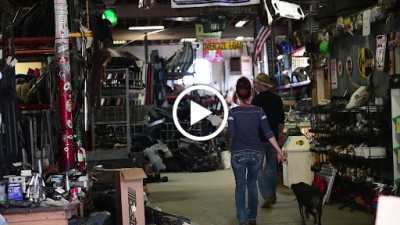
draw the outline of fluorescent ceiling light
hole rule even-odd
[[[235,24],[235,27],[242,27],[248,22],[244,20],[242,20],[240,21]]]
[[[164,18],[164,20],[174,21],[187,22],[191,22],[196,20],[198,18],[196,17],[166,17],[168,18]]]
[[[235,40],[237,41],[241,41],[245,38],[242,36],[238,36],[238,38],[237,36]]]
[[[179,41],[182,42],[192,42],[196,41],[196,38],[183,38]]]
[[[115,40],[114,39],[113,44],[117,45],[120,44],[126,44],[126,40]]]
[[[137,27],[132,26],[132,27],[127,28],[130,30],[157,30],[164,29],[164,26],[135,26]]]

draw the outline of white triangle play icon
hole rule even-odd
[[[190,124],[191,126],[204,118],[211,114],[212,112],[200,105],[195,102],[191,101],[190,104]]]

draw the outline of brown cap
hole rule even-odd
[[[269,77],[269,76],[264,73],[259,73],[253,80],[253,82],[272,88],[273,87],[273,83]]]

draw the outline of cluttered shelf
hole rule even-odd
[[[346,36],[354,36],[354,34],[362,29],[361,23],[363,23],[362,18],[362,12],[369,11],[371,16],[368,21],[372,24],[384,23],[390,15],[390,12],[395,8],[393,4],[397,1],[390,2],[392,1],[387,1],[384,3],[378,3],[365,8],[361,6],[362,4],[358,7],[360,9],[355,12],[351,14],[341,18],[341,20],[336,21],[326,27],[332,26],[343,27],[337,30],[333,35],[329,36],[329,40],[332,41],[339,38]],[[350,22],[354,20],[354,25]],[[379,13],[380,10],[384,13]]]
[[[378,113],[383,112],[384,108],[383,106],[365,106],[353,108],[348,108],[348,109],[340,107],[337,107],[329,105],[319,105],[312,107],[311,112],[312,113],[317,114],[321,114],[340,113]]]
[[[313,128],[309,130],[310,133],[319,134],[327,134],[344,137],[350,137],[350,134],[352,139],[361,138],[368,138],[372,136],[380,136],[384,135],[384,134],[378,131],[370,130],[364,132],[362,131],[357,132],[349,130],[333,129],[335,128],[330,129],[326,128],[327,129]]]
[[[314,148],[310,147],[310,152],[328,155],[339,160],[343,161],[349,161],[347,160],[356,161],[362,163],[366,162],[366,160],[381,159],[385,159],[387,155],[382,152],[386,149],[382,147],[383,150],[379,149],[377,151],[376,147],[370,147],[364,148],[367,150],[365,151],[347,153],[343,151],[345,153],[337,153],[330,150],[318,148]]]

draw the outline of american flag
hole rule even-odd
[[[272,32],[270,28],[266,26],[263,26],[257,18],[254,22],[254,32],[255,42],[254,40],[253,63],[257,65],[257,61],[261,54],[264,44],[271,35]]]

